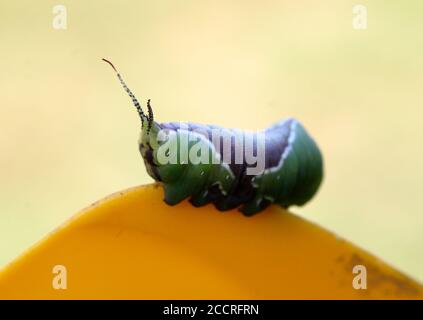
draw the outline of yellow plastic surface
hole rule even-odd
[[[0,299],[247,299],[316,299],[423,298],[423,288],[419,284],[348,242],[301,218],[274,206],[255,216],[247,218],[235,210],[223,213],[218,211],[211,205],[201,208],[194,208],[187,202],[171,207],[162,202],[163,190],[157,185],[149,185],[135,188],[115,194],[90,206],[32,248],[25,254],[5,268],[0,274]],[[352,272],[354,265],[364,265],[367,270],[367,290],[355,290],[351,282],[356,275]],[[67,289],[55,289],[52,284],[55,274],[52,269],[57,265],[63,265],[67,271]]]

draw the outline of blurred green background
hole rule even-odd
[[[326,178],[320,192],[309,205],[291,209],[354,242],[418,279],[423,281],[423,219],[421,197],[423,178],[422,116],[423,44],[423,1],[360,1],[368,10],[368,29],[356,31],[352,26],[354,1],[218,1],[178,0],[160,1],[10,1],[0,0],[0,113],[1,136],[0,179],[0,266],[5,264],[83,207],[115,191],[152,181],[147,175],[137,148],[139,120],[129,99],[121,88],[111,69],[99,59],[108,57],[116,64],[129,85],[142,102],[151,97],[157,121],[190,121],[251,129],[262,128],[287,116],[298,117],[317,140],[325,157]],[[52,7],[61,3],[67,7],[67,30],[54,30]]]

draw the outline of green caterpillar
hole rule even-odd
[[[312,198],[320,186],[323,176],[323,161],[319,148],[300,123],[292,118],[284,120],[260,132],[249,132],[236,129],[226,129],[217,126],[174,122],[160,124],[155,121],[149,99],[147,103],[148,114],[144,113],[137,99],[126,85],[119,73],[110,61],[103,59],[112,66],[124,88],[131,98],[141,119],[141,132],[139,140],[139,149],[144,161],[148,174],[163,185],[165,193],[164,200],[168,205],[174,205],[187,198],[195,206],[201,206],[212,203],[220,210],[228,210],[239,207],[243,215],[250,216],[261,211],[273,202],[286,208],[292,205],[303,205]],[[221,134],[216,138],[216,131]]]

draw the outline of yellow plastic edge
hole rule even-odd
[[[171,207],[162,202],[163,192],[157,183],[122,191],[95,203],[53,232],[0,272],[0,299],[423,299],[423,289],[421,285],[368,253],[318,226],[275,206],[270,207],[264,212],[250,218],[245,217],[236,210],[223,213],[218,211],[211,205],[201,208],[194,208],[187,202]],[[361,264],[367,271],[367,289],[355,289],[353,267]]]

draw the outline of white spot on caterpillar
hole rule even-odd
[[[200,175],[203,176],[204,175],[204,171],[201,171]]]
[[[275,202],[275,198],[274,197],[269,195],[266,195],[262,197],[267,200],[268,200],[273,203]]]
[[[223,195],[227,195],[227,191],[225,190],[224,189],[221,183],[219,182],[217,182],[217,184],[219,188],[219,189]]]

